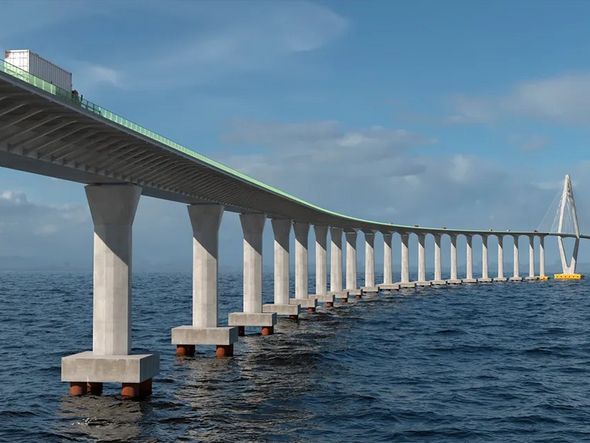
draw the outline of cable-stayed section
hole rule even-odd
[[[555,274],[555,279],[577,279],[581,278],[581,274],[576,274],[576,267],[579,248],[580,236],[579,226],[573,189],[570,176],[566,175],[564,181],[563,189],[559,206],[558,218],[557,233],[562,234],[573,234],[574,238],[574,243],[571,257],[567,258],[563,237],[559,236],[557,238],[562,268],[562,274]]]

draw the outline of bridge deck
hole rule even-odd
[[[346,230],[356,229],[395,232],[497,235],[558,235],[569,238],[574,235],[527,231],[504,231],[418,227],[373,221],[352,217],[322,208],[261,182],[187,148],[86,100],[73,99],[70,91],[64,91],[3,61],[0,65],[0,165],[6,167],[88,184],[97,183],[130,182],[141,186],[145,195],[187,203],[213,202],[225,205],[228,210],[236,212],[261,212],[269,216],[304,221],[317,225],[340,227]]]

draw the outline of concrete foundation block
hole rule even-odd
[[[300,311],[299,304],[264,304],[262,307],[264,313],[275,313],[281,316],[295,316],[299,315]]]
[[[298,305],[302,308],[304,309],[315,308],[317,307],[317,298],[313,297],[309,297],[304,299],[291,298],[289,301],[290,304]]]
[[[447,282],[450,285],[458,285],[463,283],[463,280],[459,279],[448,279]]]
[[[431,282],[429,281],[418,281],[415,283],[417,287],[429,287],[431,286]]]
[[[340,291],[336,292],[330,293],[333,294],[336,300],[348,300],[348,291]]]
[[[497,282],[507,282],[508,280],[507,278],[503,277],[497,277],[492,279],[494,280],[492,281]]]
[[[335,298],[334,294],[322,294],[320,295],[313,295],[315,296],[318,303],[334,303],[335,299]]]
[[[414,289],[416,286],[416,282],[406,282],[404,283],[400,283],[399,285],[400,289]]]
[[[521,277],[510,277],[509,280],[511,282],[522,282],[523,280],[523,278]]]
[[[474,278],[468,278],[470,279],[464,278],[466,279],[462,279],[462,282],[468,284],[473,284],[478,282],[478,280]]]
[[[362,291],[361,289],[347,289],[349,296],[361,296],[363,292]]]
[[[378,284],[378,289],[382,291],[391,291],[398,290],[401,288],[400,287],[399,283],[390,283],[386,284],[384,283],[379,285]]]
[[[527,276],[525,279],[525,281],[535,281],[539,280],[539,277],[537,276]]]
[[[228,322],[229,326],[241,326],[264,327],[274,327],[277,322],[277,315],[274,313],[255,313],[239,312],[229,313]]]
[[[61,381],[66,382],[114,383],[140,383],[145,381],[151,379],[159,373],[160,365],[160,358],[158,353],[148,354],[114,355],[96,355],[91,351],[87,351],[61,358]]]
[[[237,327],[222,327],[198,328],[191,326],[179,326],[171,330],[171,344],[196,345],[223,345],[227,346],[233,344],[238,341],[238,331]]]
[[[433,280],[430,282],[432,286],[446,286],[448,284],[446,280]]]
[[[362,287],[361,290],[363,294],[375,294],[379,292],[379,288],[376,286],[374,287]]]
[[[490,283],[494,280],[491,278],[478,278],[478,283]]]

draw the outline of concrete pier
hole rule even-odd
[[[425,234],[418,234],[417,239],[418,237],[418,284],[422,286],[426,281],[425,253]]]
[[[493,281],[489,276],[488,261],[488,235],[481,235],[482,247],[482,263],[481,278],[477,279],[481,283],[488,283]]]
[[[364,231],[365,243],[365,266],[364,286],[360,289],[362,289],[362,293],[378,293],[379,291],[376,285],[375,280],[375,264],[374,241],[375,235],[374,231]]]
[[[539,236],[539,276],[540,278],[544,278],[546,277],[545,270],[545,263],[544,242],[544,236]]]
[[[242,335],[245,327],[260,327],[262,335],[272,335],[277,319],[276,313],[263,313],[262,308],[262,236],[266,218],[264,214],[250,213],[240,214],[240,220],[243,232],[243,312],[229,313],[228,320],[229,326],[238,326]]]
[[[460,284],[463,282],[458,278],[457,267],[457,235],[451,233],[450,238],[450,277],[448,281],[449,284]]]
[[[192,325],[173,328],[171,332],[171,343],[177,345],[177,356],[189,356],[194,355],[196,345],[216,345],[216,357],[228,357],[233,355],[233,345],[238,339],[238,330],[234,327],[218,327],[218,293],[217,289],[218,273],[218,245],[219,229],[224,209],[222,205],[189,205],[188,210],[193,232],[193,300]]]
[[[530,281],[539,279],[535,276],[535,251],[534,242],[535,238],[532,234],[528,236],[529,244],[529,268],[528,275],[526,278],[526,280]]]
[[[508,280],[516,282],[522,281],[522,278],[520,277],[519,262],[519,236],[513,236],[513,276]]]
[[[274,303],[263,305],[263,312],[270,313],[275,313],[280,316],[287,316],[297,320],[299,313],[299,304],[290,302],[289,287],[289,245],[291,226],[291,221],[287,219],[272,219],[271,223],[274,235]]]
[[[477,281],[473,275],[473,246],[472,248],[473,239],[472,235],[465,235],[466,243],[466,278],[461,281],[464,283],[477,283]]]
[[[298,304],[302,309],[306,309],[309,312],[315,312],[317,304],[317,298],[309,296],[308,277],[308,248],[309,224],[302,222],[294,222],[293,225],[295,236],[295,298],[288,301],[293,304]]]
[[[356,292],[357,288],[357,231],[348,231],[345,233],[346,243],[346,290]],[[360,294],[360,290],[358,293]]]
[[[409,234],[404,232],[400,234],[401,246],[401,261],[400,265],[401,271],[401,277],[400,281],[403,285],[409,283]]]
[[[338,227],[331,227],[330,230],[331,243],[330,264],[330,292],[334,295],[336,299],[343,303],[348,302],[348,291],[343,290],[342,279],[342,229]]]
[[[155,353],[145,354],[131,354],[131,327],[132,225],[142,188],[129,184],[86,185],[86,193],[94,225],[93,288],[93,350],[62,358],[61,373],[62,381],[70,383],[70,394],[77,395],[102,392],[102,383],[121,383],[124,397],[143,397],[151,394],[151,380],[159,371],[159,355]]]
[[[493,281],[500,282],[506,282],[507,280],[504,275],[504,268],[503,263],[504,265],[503,246],[503,239],[504,239],[502,235],[497,235],[497,241],[498,245],[497,254],[497,277]]]
[[[383,284],[388,285],[393,283],[392,262],[392,233],[383,232],[383,237],[384,250],[383,261]]]
[[[315,297],[318,303],[324,303],[327,308],[332,307],[334,302],[334,294],[327,294],[327,234],[328,230],[327,226],[317,225],[314,226],[315,238],[315,264],[316,268],[315,283]]]
[[[434,235],[434,281],[442,281],[441,256],[441,235],[437,234],[438,235]]]
[[[441,234],[434,234],[434,279],[431,284],[439,286],[447,284],[447,281],[442,279],[441,258]]]

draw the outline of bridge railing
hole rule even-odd
[[[187,153],[194,156],[196,153],[169,139],[123,117],[97,104],[76,95],[72,92],[59,87],[28,72],[1,59],[0,64],[0,71],[10,75],[53,95],[62,100],[81,107],[81,108],[143,135],[173,148]]]

